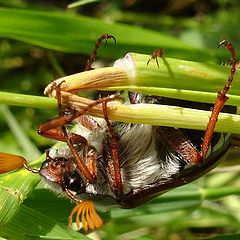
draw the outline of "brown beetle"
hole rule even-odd
[[[218,46],[224,46],[231,52],[231,73],[225,86],[218,94],[206,131],[180,129],[142,124],[131,124],[119,122],[109,122],[106,103],[118,98],[118,94],[111,95],[98,100],[81,111],[72,110],[66,111],[62,108],[61,99],[61,92],[59,86],[55,86],[58,102],[59,117],[48,121],[40,125],[38,131],[43,136],[66,142],[66,146],[56,149],[51,149],[47,154],[47,158],[39,170],[31,169],[17,157],[18,166],[24,165],[28,170],[39,173],[48,182],[67,194],[77,205],[73,210],[70,216],[70,223],[72,222],[73,214],[77,213],[76,221],[78,225],[82,223],[85,230],[98,228],[102,225],[102,221],[95,211],[93,203],[97,205],[112,206],[116,205],[125,208],[134,208],[173,188],[189,183],[203,175],[216,166],[229,147],[231,135],[227,133],[214,133],[214,128],[219,114],[228,99],[226,95],[232,83],[236,66],[235,51],[231,43],[224,40]],[[172,100],[164,98],[144,96],[139,93],[129,92],[129,100],[130,104],[147,103],[189,106],[200,109],[209,109],[208,105],[186,101]],[[102,104],[104,119],[95,118],[85,114],[89,109],[98,104]],[[77,119],[78,124],[76,133],[68,133],[66,125]],[[111,35],[107,35],[97,42],[96,49],[100,46],[102,40],[111,38]],[[86,70],[91,69],[91,64],[96,56],[96,50],[91,61],[87,65]],[[228,108],[224,109],[231,113],[236,113],[236,108]],[[12,170],[10,166],[6,171]]]

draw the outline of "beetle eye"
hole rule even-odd
[[[48,168],[49,162],[48,160],[47,160],[43,162],[41,166],[41,170],[42,169]]]
[[[81,177],[77,172],[73,172],[71,175],[67,175],[67,173],[64,177],[64,179],[65,187],[70,190],[80,194],[81,193],[83,192],[85,188],[84,183]]]

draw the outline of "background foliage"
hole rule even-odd
[[[63,75],[71,74],[82,70],[96,39],[103,33],[112,33],[117,39],[117,46],[109,42],[107,48],[102,48],[99,53],[101,61],[96,62],[101,66],[110,64],[114,59],[124,56],[129,51],[149,54],[157,47],[163,47],[168,57],[204,62],[226,63],[230,56],[223,51],[216,52],[216,47],[219,41],[225,38],[233,42],[238,49],[240,36],[238,30],[240,5],[238,1],[218,0],[204,1],[192,0],[178,1],[174,0],[168,1],[127,1],[78,1],[75,8],[67,8],[70,1],[54,1],[0,0],[0,65],[1,91],[36,95],[41,96],[44,88],[51,80]],[[231,234],[222,238],[218,237],[213,239],[239,239],[240,211],[239,197],[235,195],[227,196],[233,193],[239,193],[239,185],[238,174],[233,171],[222,173],[215,171],[195,183],[173,191],[138,209],[130,210],[115,209],[108,213],[103,213],[103,217],[107,223],[101,230],[91,236],[95,239],[163,239],[184,239],[207,238],[227,234]],[[10,221],[5,225],[6,220],[4,213],[0,217],[0,236],[7,239],[35,239],[41,237],[47,239],[77,239],[80,234],[67,228],[67,218],[72,206],[68,200],[58,198],[40,185],[32,192],[39,179],[21,171],[0,178],[1,197],[4,204],[0,206],[0,210],[9,215]],[[23,155],[29,160],[35,160],[38,155],[53,144],[50,140],[39,137],[36,133],[36,126],[42,122],[56,115],[52,110],[46,109],[11,107],[11,112],[7,106],[0,105],[0,126],[1,130],[0,151]],[[230,165],[237,164],[239,157],[238,149],[233,149],[225,164]],[[22,198],[17,202],[11,202],[12,191],[17,189],[23,198],[28,195],[27,199],[21,204]],[[16,177],[23,180],[22,189],[14,185]],[[6,183],[11,187],[8,192],[3,191]],[[236,165],[233,170],[237,169]]]

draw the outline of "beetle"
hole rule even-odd
[[[132,208],[137,207],[174,188],[191,182],[200,177],[215,167],[228,150],[232,134],[226,133],[214,133],[214,128],[219,114],[228,99],[226,95],[232,83],[236,67],[235,49],[231,43],[225,40],[218,44],[227,48],[231,54],[231,69],[229,78],[223,89],[218,93],[206,131],[191,130],[141,124],[132,124],[120,122],[111,122],[108,118],[107,102],[119,99],[119,93],[101,98],[79,111],[72,109],[65,109],[61,102],[61,91],[59,85],[53,85],[57,94],[59,116],[40,125],[37,132],[46,137],[66,142],[66,146],[48,151],[46,155],[46,159],[39,170],[29,168],[26,162],[16,157],[16,162],[30,171],[38,173],[49,183],[59,190],[65,192],[67,196],[77,204],[70,215],[70,224],[72,223],[73,215],[77,213],[76,222],[78,226],[82,223],[85,230],[93,230],[101,226],[103,222],[94,209],[94,204],[101,206],[118,206],[124,208]],[[128,92],[129,104],[147,103],[189,106],[200,109],[209,109],[209,105],[180,100],[169,99],[150,96],[145,96],[140,93]],[[86,114],[93,106],[102,104],[104,119],[92,117]],[[111,38],[111,35],[106,35],[97,42],[90,62],[86,65],[86,70],[90,70],[92,63],[96,56],[96,50],[100,45],[102,40]],[[75,133],[69,132],[65,126],[75,121],[77,128]],[[224,110],[231,113],[236,113],[236,108],[229,107]],[[152,59],[156,59],[157,53],[152,55]],[[159,51],[161,58],[164,51]]]

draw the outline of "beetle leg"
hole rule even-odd
[[[67,132],[67,130],[65,126],[65,124],[61,125],[63,126],[60,126],[61,131],[63,134],[66,142],[70,150],[74,157],[79,170],[83,173],[87,180],[91,183],[95,182],[96,178],[96,161],[97,157],[96,156],[96,151],[95,154],[84,156],[84,159],[81,158],[77,150],[74,146],[74,144],[72,138],[73,136]],[[59,84],[56,88],[56,95],[58,103],[58,107],[59,115],[64,115],[62,114],[61,105],[59,108],[59,106],[61,103],[61,92],[59,86]],[[82,146],[84,142],[80,142]],[[83,138],[81,135],[77,135],[79,136],[82,138]],[[87,145],[87,141],[84,137],[85,140]],[[84,146],[86,147],[89,148],[87,147],[89,146]]]
[[[104,34],[100,36],[97,41],[95,45],[95,48],[94,48],[92,53],[85,66],[84,72],[85,71],[92,70],[92,64],[95,60],[97,55],[97,52],[101,45],[104,40],[105,40],[105,46],[107,43],[108,39],[111,39],[112,38],[116,44],[116,40],[115,37],[109,34]]]
[[[64,141],[64,137],[63,135],[57,128],[65,125],[70,123],[77,118],[87,113],[89,110],[97,105],[101,104],[104,102],[109,102],[114,100],[119,99],[119,93],[116,93],[116,94],[102,98],[93,102],[86,107],[80,110],[72,111],[68,113],[62,114],[61,115],[57,117],[47,121],[39,126],[38,129],[38,133],[43,136],[49,137],[49,138],[58,140],[63,141]],[[71,134],[72,140],[72,141],[77,143],[78,140],[84,142],[84,141],[83,137],[79,137],[80,139],[75,135],[77,134]],[[74,140],[76,137],[76,141]]]
[[[156,127],[157,132],[161,137],[165,143],[171,147],[171,149],[178,153],[183,159],[189,163],[193,163],[197,164],[199,163],[199,159],[201,159],[201,155],[198,151],[188,139],[183,135],[179,129],[177,129],[170,127]]]
[[[109,120],[108,116],[107,107],[107,103],[103,101],[102,105],[104,118],[107,124],[107,126],[111,136],[111,150],[112,162],[110,159],[110,162],[108,161],[109,168],[111,176],[112,180],[113,179],[112,186],[119,196],[122,194],[123,190],[122,184],[122,180],[120,168],[120,163],[118,154],[117,143],[117,136]]]
[[[188,161],[196,164],[200,164],[206,157],[212,138],[215,126],[217,122],[219,114],[228,99],[226,95],[232,84],[234,76],[236,69],[236,57],[235,50],[233,46],[229,41],[223,40],[219,45],[219,47],[222,46],[226,47],[231,53],[231,67],[230,74],[228,80],[223,89],[218,91],[217,97],[206,129],[204,135],[201,148],[201,153],[198,152],[191,143],[189,143],[185,137],[178,130],[171,128],[157,127],[157,132],[161,134],[162,139],[184,158]]]
[[[202,144],[202,159],[205,159],[206,156],[210,145],[215,126],[217,122],[218,116],[223,107],[228,99],[226,95],[232,84],[234,76],[234,74],[236,70],[236,57],[235,50],[232,44],[232,43],[229,42],[225,40],[221,41],[218,47],[223,46],[227,48],[230,51],[231,55],[231,60],[230,64],[231,64],[230,74],[226,83],[223,89],[218,91],[217,98],[214,105],[205,133]]]
[[[60,87],[63,82],[57,85],[54,81],[53,83],[53,87],[55,88],[56,92],[57,103],[58,113],[58,117],[54,118],[43,123],[39,125],[38,130],[37,132],[41,135],[45,137],[60,141],[62,141],[66,142],[65,136],[63,132],[60,128],[64,126],[64,125],[69,123],[73,120],[68,120],[72,118],[70,117],[75,114],[74,111],[70,114],[68,114],[64,113],[62,106],[61,98],[61,94]],[[83,146],[87,144],[87,142],[85,138],[80,135],[73,133],[69,133],[69,137],[71,137],[73,143],[75,143],[83,145]]]
[[[151,57],[149,59],[147,63],[147,66],[151,60],[154,59],[155,59],[158,67],[159,68],[158,56],[159,57],[161,57],[162,59],[164,52],[163,48],[159,48],[157,49],[153,52]]]
[[[198,152],[192,144],[188,142],[186,138],[181,134],[181,132],[173,128],[157,127],[157,132],[160,133],[163,140],[185,159],[189,162],[195,163],[196,164],[200,164],[206,157],[212,138],[215,126],[217,122],[219,114],[228,99],[226,95],[230,88],[232,84],[234,76],[236,69],[236,57],[235,50],[231,42],[224,40],[220,42],[218,47],[223,46],[229,50],[231,54],[231,60],[230,64],[231,64],[230,74],[226,83],[223,89],[218,91],[217,97],[205,132],[202,143],[201,149],[201,153]],[[162,49],[157,49],[152,55],[147,64],[149,63],[151,59],[155,59],[159,56],[162,57],[163,51]]]
[[[54,140],[66,142],[65,137],[61,129],[57,128],[57,127],[62,125],[60,124],[65,124],[65,120],[62,116],[59,120],[59,118],[55,118],[47,121],[39,125],[38,130],[38,134],[47,138],[54,139]],[[85,138],[80,135],[73,133],[69,133],[73,143],[76,144],[80,144],[80,142],[83,146],[87,144],[87,142]]]
[[[68,113],[64,113],[61,109],[61,93],[59,85],[55,87],[58,105],[59,116],[44,123],[39,126],[38,131],[39,134],[53,139],[64,141],[66,142],[75,159],[77,165],[79,169],[84,175],[89,182],[92,183],[96,180],[94,172],[89,171],[95,167],[91,164],[90,165],[90,170],[87,165],[88,161],[84,162],[80,157],[78,152],[74,146],[75,143],[80,145],[83,147],[87,145],[87,140],[80,135],[72,133],[68,133],[64,125],[71,123],[75,119],[83,115],[93,107],[104,102],[112,101],[119,98],[118,93],[98,100],[90,104],[85,108],[81,110],[77,111],[72,111]],[[93,161],[88,162],[90,163]]]
[[[152,54],[147,63],[147,66],[150,62],[150,61],[155,59],[158,67],[159,68],[158,56],[159,57],[163,57],[164,52],[163,48],[159,48],[155,50]],[[131,104],[134,104],[141,103],[141,96],[143,96],[139,93],[135,92],[130,92],[129,90],[128,94],[129,100]]]
[[[109,38],[110,39],[112,38],[116,44],[116,39],[113,35],[107,34],[102,34],[98,39],[95,44],[95,46],[92,52],[92,53],[86,63],[85,68],[84,66],[84,71],[88,71],[93,69],[92,66],[93,63],[96,59],[98,50],[102,44],[105,39],[105,47]],[[76,90],[71,90],[70,92],[74,94],[76,94],[80,91]]]
[[[69,123],[72,121],[68,122],[68,120],[69,116],[73,118],[72,120],[76,117],[75,112],[71,112],[73,113],[69,115],[64,114],[63,110],[62,112],[61,98],[60,85],[56,86],[55,87],[58,104],[58,107],[59,117],[56,118],[48,121],[40,125],[38,129],[38,133],[44,136],[63,141],[65,141],[74,157],[77,165],[79,169],[84,175],[89,182],[92,183],[94,182],[96,177],[94,172],[96,171],[92,172],[92,167],[89,169],[88,165],[82,160],[78,152],[74,146],[74,143],[81,145],[83,147],[87,145],[87,140],[83,137],[80,135],[72,133],[68,133],[66,129],[65,124]]]
[[[88,115],[84,115],[80,116],[78,120],[80,124],[84,126],[86,128],[92,131],[99,129],[100,127],[99,123],[92,117]]]

